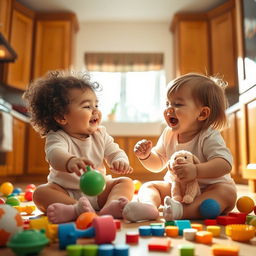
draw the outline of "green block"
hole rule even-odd
[[[156,226],[160,226],[163,227],[163,223],[151,223],[150,226],[152,227]]]
[[[81,256],[82,254],[82,250],[83,246],[81,245],[75,244],[71,244],[73,245],[69,245],[66,247],[67,255],[70,256]]]
[[[256,215],[247,215],[246,218],[246,224],[249,224],[251,220],[255,217],[256,217]]]
[[[82,252],[82,256],[97,256],[98,254],[98,245],[94,244],[86,244],[88,245],[83,245]]]
[[[180,256],[194,256],[195,250],[195,246],[192,244],[182,244],[184,245],[179,245],[178,247],[180,252]]]
[[[173,221],[166,221],[165,224],[165,226],[175,226],[175,222]]]

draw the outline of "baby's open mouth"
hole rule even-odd
[[[173,118],[173,117],[169,119],[170,124],[173,126],[177,125],[178,121],[178,119],[177,118]]]
[[[95,119],[91,119],[90,122],[92,124],[96,124],[98,120],[99,119],[93,118]]]

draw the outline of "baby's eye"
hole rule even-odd
[[[187,159],[187,156],[183,157],[186,159]]]
[[[183,105],[179,103],[173,103],[172,106],[175,107],[181,107]]]
[[[83,108],[91,109],[90,108],[92,107],[90,106],[83,106]]]

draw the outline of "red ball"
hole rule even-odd
[[[30,190],[28,189],[35,190],[36,188],[36,186],[34,184],[30,184],[26,186],[25,190]]]
[[[33,192],[35,192],[31,189],[29,189],[25,191],[24,198],[28,201],[32,201],[33,197]]]
[[[0,204],[5,204],[5,202],[3,198],[0,198]]]

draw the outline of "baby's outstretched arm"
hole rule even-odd
[[[115,161],[114,161],[110,167],[111,171],[118,174],[128,174],[133,172],[133,168],[129,166],[129,164],[121,160],[117,160]]]

